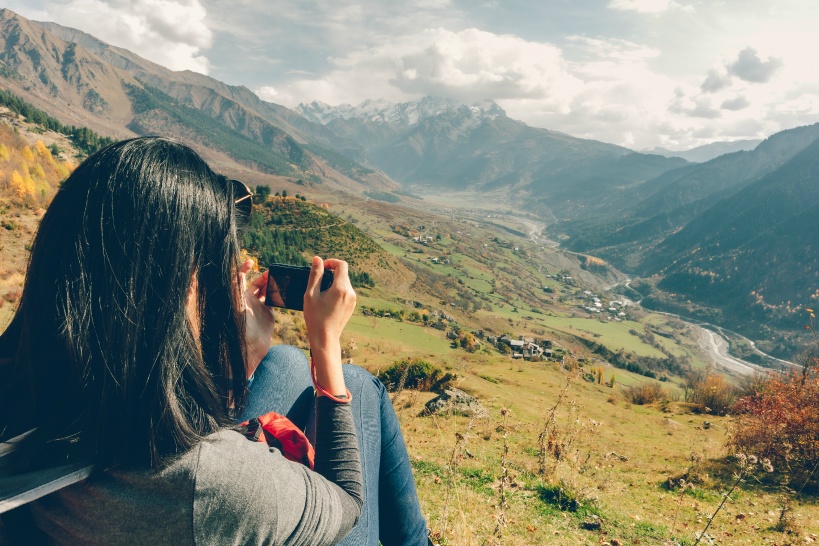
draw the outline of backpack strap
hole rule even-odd
[[[27,432],[0,444],[0,514],[21,506],[63,488],[83,480],[89,476],[92,468],[87,461],[79,461],[59,466],[21,473],[13,473],[8,462],[17,444],[32,431]]]

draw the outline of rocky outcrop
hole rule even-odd
[[[462,415],[470,417],[486,413],[486,409],[480,404],[476,398],[459,389],[446,389],[444,393],[431,400],[425,406],[425,410],[421,413],[424,415],[436,414],[437,415]]]

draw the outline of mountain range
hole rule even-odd
[[[174,72],[79,31],[51,23],[35,23],[5,9],[0,10],[0,82],[4,88],[67,124],[89,127],[103,135],[120,138],[153,132],[177,137],[196,147],[216,166],[267,182],[278,176],[306,185],[323,184],[344,192],[378,194],[397,200],[408,198],[402,187],[415,193],[466,192],[502,198],[556,221],[550,233],[570,250],[602,257],[627,272],[656,277],[658,286],[682,299],[713,306],[722,321],[762,333],[764,327],[789,328],[795,324],[798,307],[814,300],[817,253],[809,225],[819,203],[814,188],[819,171],[819,124],[782,131],[761,142],[718,143],[682,154],[660,150],[646,153],[531,126],[511,118],[490,99],[469,106],[450,99],[429,97],[398,104],[369,100],[357,106],[303,103],[294,110],[259,99],[251,90],[188,71]]]
[[[640,153],[615,145],[584,139],[545,129],[532,127],[508,117],[502,108],[490,100],[468,105],[445,99],[427,97],[398,105],[369,100],[358,106],[343,105],[334,107],[318,102],[299,105],[297,110],[308,119],[323,124],[341,137],[359,144],[365,150],[367,163],[417,192],[458,191],[482,192],[500,190],[517,195],[522,201],[547,206],[554,214],[571,216],[603,207],[603,201],[616,200],[624,188],[641,184],[669,170],[686,164],[685,160]]]
[[[755,180],[772,172],[790,160],[819,137],[819,124],[779,132],[771,136],[751,151],[744,151],[723,155],[704,163],[688,165],[662,174],[640,186],[627,190],[627,200],[630,205],[613,208],[609,213],[591,218],[576,218],[552,227],[555,233],[565,237],[564,245],[573,250],[604,256],[622,269],[643,274],[657,273],[656,258],[647,258],[657,244],[711,207],[717,200],[730,197]]]
[[[306,180],[313,183],[328,182],[349,191],[395,189],[398,184],[381,174],[362,166],[337,151],[346,145],[321,125],[312,123],[287,108],[262,101],[246,87],[228,85],[203,75],[188,71],[174,72],[120,48],[113,47],[83,32],[55,24],[32,22],[5,8],[0,12],[0,74],[4,87],[65,123],[89,127],[102,134],[120,138],[152,133],[174,136],[192,144],[218,165]]]

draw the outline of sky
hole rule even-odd
[[[762,138],[780,130],[819,121],[819,3],[815,0],[386,0],[349,1],[345,0],[106,0],[7,0],[5,6],[28,18],[77,28],[174,70],[195,70],[230,84],[247,86],[263,99],[290,107],[317,100],[333,105],[381,98],[398,103],[430,95],[454,98],[469,104],[486,99],[494,100],[513,118],[535,126],[642,150],[660,146],[679,151],[716,141]]]

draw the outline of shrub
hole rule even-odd
[[[722,375],[706,374],[690,375],[685,386],[685,401],[692,403],[701,411],[718,415],[725,415],[731,408],[736,398],[736,389],[726,381]]]
[[[809,480],[819,462],[819,420],[815,417],[819,406],[819,376],[815,373],[795,372],[789,375],[771,375],[759,393],[740,398],[733,409],[737,416],[737,428],[729,447],[745,453],[751,453],[771,460],[776,470],[788,473],[793,483],[803,483]],[[810,489],[815,490],[815,483]]]
[[[637,386],[629,386],[622,389],[623,395],[628,402],[639,405],[644,405],[653,403],[667,399],[667,395],[664,389],[658,383],[650,382]]]
[[[349,271],[349,276],[351,284],[354,288],[372,288],[375,286],[375,282],[371,276],[368,272],[363,272]]]
[[[378,373],[378,377],[386,386],[390,392],[400,391],[405,388],[436,392],[440,393],[449,388],[456,377],[455,375],[444,371],[431,363],[417,358],[405,358],[394,362],[389,368]]]

